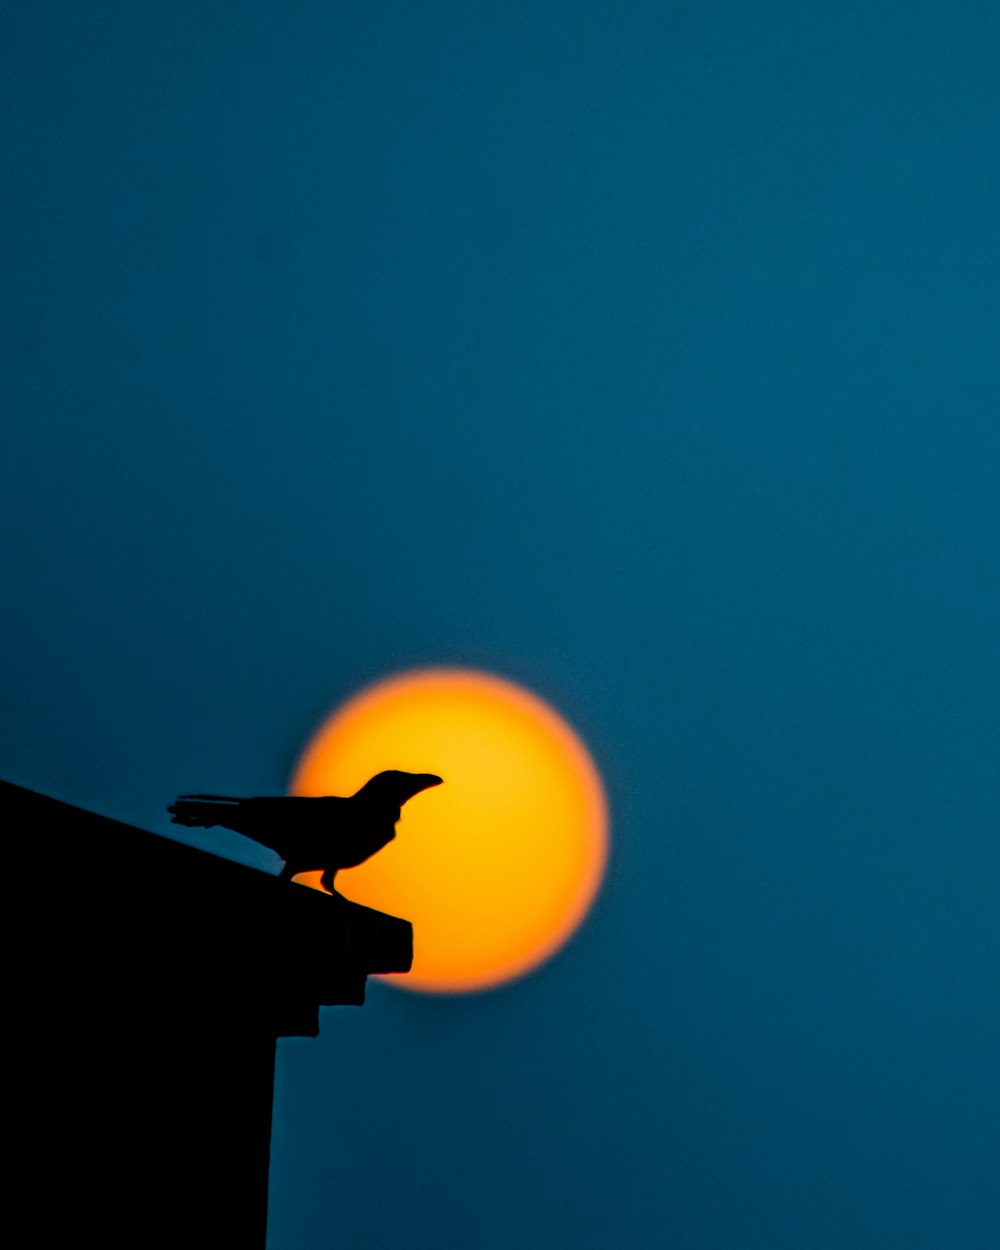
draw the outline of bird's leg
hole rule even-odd
[[[328,868],[324,870],[321,879],[321,883],[326,890],[331,893],[335,893],[334,886],[334,879],[338,870],[335,868]]]

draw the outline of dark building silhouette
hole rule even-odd
[[[261,1249],[265,1240],[270,1129],[276,1037],[318,1034],[320,1005],[363,1003],[367,974],[409,970],[413,935],[408,923],[1,782],[10,865],[7,880],[8,911],[16,918],[7,964],[17,1014],[12,1031],[18,1042],[9,1072],[8,1147],[14,1155],[14,1200],[27,1222],[26,1244],[68,1245],[82,1238],[106,1248],[199,1247]]]

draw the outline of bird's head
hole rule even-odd
[[[428,788],[442,784],[442,778],[432,774],[417,774],[395,770],[387,770],[376,775],[361,787],[354,797],[396,810],[416,794]]]

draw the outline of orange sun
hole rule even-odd
[[[406,988],[439,993],[463,993],[498,985],[533,969],[562,946],[581,923],[598,889],[607,857],[607,804],[595,765],[575,732],[543,700],[507,681],[475,670],[427,669],[386,678],[350,699],[317,731],[299,762],[289,789],[297,795],[350,794],[382,769],[437,773],[445,784],[417,795],[403,807],[396,839],[363,865],[337,874],[337,890],[352,900],[413,921],[415,953],[412,973],[385,978]],[[298,878],[318,885],[318,872]]]

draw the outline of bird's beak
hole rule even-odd
[[[408,787],[411,791],[411,796],[429,788],[442,784],[443,780],[441,777],[431,774],[413,774]]]
[[[432,774],[404,774],[399,778],[398,799],[400,806],[417,794],[424,790],[442,783],[442,778]]]

